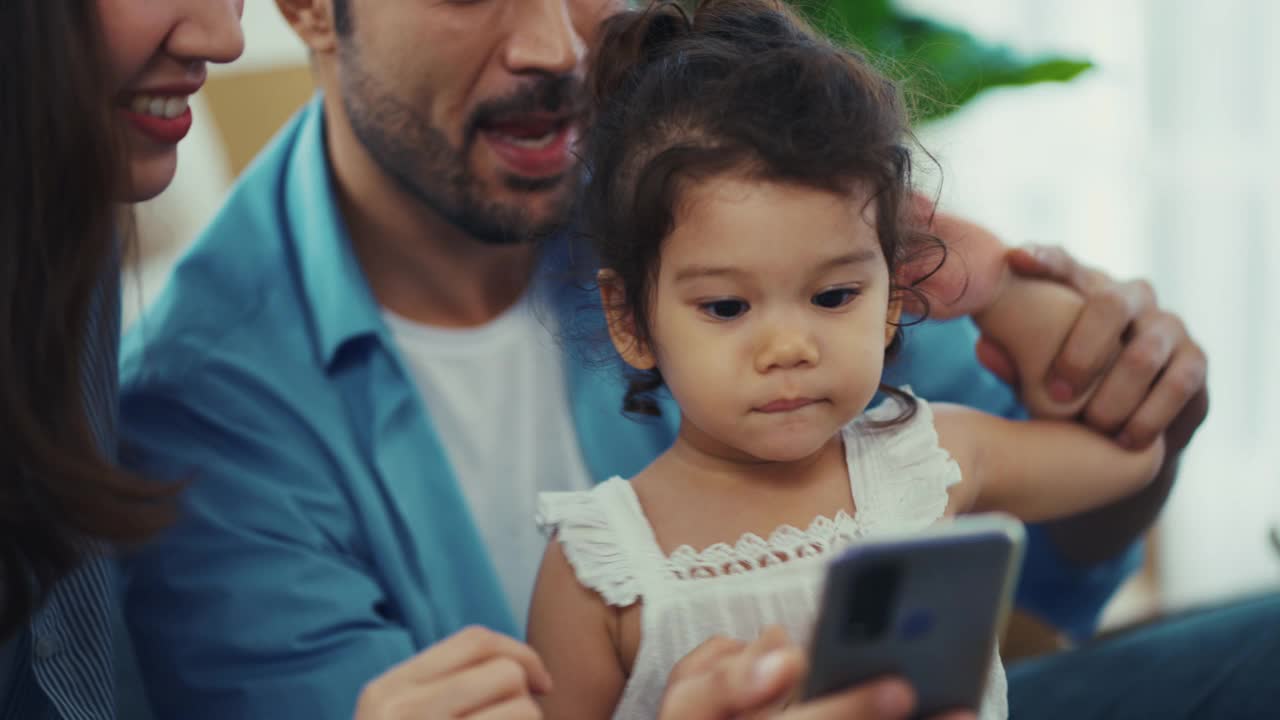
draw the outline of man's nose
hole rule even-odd
[[[513,0],[520,9],[513,18],[513,26],[505,51],[505,60],[509,71],[516,74],[535,73],[558,75],[570,73],[579,67],[586,55],[586,44],[573,25],[568,0]]]

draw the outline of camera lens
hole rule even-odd
[[[867,568],[855,576],[849,589],[851,600],[849,604],[851,610],[845,626],[845,641],[852,643],[866,643],[876,640],[884,634],[890,623],[890,616],[901,579],[901,568],[892,564],[883,564]]]

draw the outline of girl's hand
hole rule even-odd
[[[914,708],[914,696],[906,683],[897,679],[882,679],[815,701],[783,709],[783,705],[795,692],[806,668],[803,651],[788,640],[784,631],[775,627],[768,630],[750,645],[722,637],[711,639],[692,652],[672,670],[659,720],[723,720],[743,718],[777,718],[781,720],[889,720],[909,718]],[[946,720],[964,720],[973,717],[972,712],[946,715]]]

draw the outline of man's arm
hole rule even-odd
[[[1086,566],[1105,561],[1123,552],[1152,527],[1161,512],[1175,481],[1179,465],[1177,453],[1166,453],[1166,458],[1156,478],[1140,492],[1103,508],[1046,524],[1045,528],[1055,545],[1066,558],[1079,565]]]
[[[1087,296],[1086,310],[1052,363],[1073,372],[1074,387],[1090,387],[1089,378],[1109,368],[1124,346],[1134,360],[1154,351],[1146,360],[1163,368],[1161,384],[1168,391],[1183,387],[1184,392],[1154,392],[1152,383],[1140,384],[1140,397],[1110,406],[1118,417],[1131,419],[1138,441],[1163,434],[1168,458],[1156,479],[1142,492],[1108,507],[1049,524],[1029,526],[1027,551],[1018,590],[1018,604],[1078,638],[1091,635],[1102,607],[1122,581],[1142,563],[1140,539],[1158,515],[1176,474],[1176,458],[1208,410],[1204,385],[1204,356],[1175,318],[1158,310],[1144,283],[1117,284],[1107,280],[1080,292],[1078,285],[1106,278],[1074,272],[1075,265],[1065,253],[1010,251],[985,228],[939,213],[931,229],[956,249],[958,273],[940,273],[941,288],[930,294],[935,318],[972,312],[990,300],[1006,266],[1023,275],[1047,278]],[[923,398],[964,404],[1009,418],[1026,417],[1012,389],[1039,380],[1048,394],[1053,377],[1019,379],[1010,358],[997,344],[980,338],[972,322],[963,319],[946,322],[930,322],[909,329],[902,357],[887,368],[886,383],[912,385]],[[1108,433],[1114,426],[1097,426],[1107,405],[1098,405],[1079,417],[1090,426]],[[1124,399],[1114,389],[1120,384],[1109,376],[1097,386],[1096,398]],[[1082,362],[1106,354],[1096,370]],[[937,266],[927,258],[914,272]],[[1143,323],[1133,321],[1134,314],[1144,314]],[[1199,386],[1188,398],[1184,388]],[[1138,401],[1146,411],[1134,413]]]
[[[1085,299],[1085,309],[1059,348],[1042,386],[1055,402],[1083,406],[1078,413],[1081,421],[1128,447],[1143,448],[1159,437],[1165,442],[1165,460],[1155,480],[1141,492],[1106,507],[1045,526],[1051,538],[1066,557],[1077,564],[1090,565],[1123,553],[1155,523],[1176,478],[1181,454],[1208,413],[1207,358],[1178,317],[1159,307],[1151,287],[1143,281],[1119,283],[1097,270],[1081,265],[1059,248],[1033,250],[1015,250],[1007,255],[1012,269],[1026,276],[1048,278],[1078,291]],[[998,375],[1017,386],[1018,376],[1004,351],[987,337],[978,346],[979,359]]]
[[[1008,249],[993,233],[964,219],[941,212],[933,213],[928,201],[917,198],[916,212],[930,223],[928,227],[948,244],[947,265],[927,284],[941,317],[984,310],[997,295],[1009,269],[1024,277],[1049,280],[1079,294],[1084,304],[1070,328],[1054,328],[1050,342],[1054,346],[1048,372],[1019,373],[1011,356],[994,338],[984,336],[977,349],[981,362],[1014,387],[1031,410],[1052,417],[1065,417],[1068,411],[1090,427],[1129,447],[1142,448],[1163,436],[1167,456],[1158,477],[1141,492],[1112,505],[1046,526],[1049,537],[1071,563],[1090,565],[1124,554],[1152,526],[1172,488],[1181,452],[1208,412],[1207,359],[1179,319],[1158,306],[1151,286],[1144,281],[1116,282],[1104,273],[1080,264],[1060,248]],[[1038,318],[1029,318],[1026,327],[1035,328]]]
[[[288,415],[267,419],[269,402],[236,402],[241,391],[227,382],[213,403],[205,382],[181,388],[126,388],[121,400],[122,431],[131,467],[151,478],[185,481],[179,522],[155,541],[124,559],[124,607],[156,718],[245,718],[350,719],[364,683],[415,653],[409,630],[396,623],[374,569],[351,548],[352,513],[322,449]]]
[[[415,655],[414,634],[399,622],[376,569],[378,565],[359,541],[361,521],[322,440],[268,388],[245,379],[204,375],[178,387],[126,385],[122,398],[122,423],[135,468],[153,478],[187,480],[179,522],[156,541],[125,559],[125,611],[157,719],[383,720],[457,717],[486,712],[518,718],[537,711],[531,694],[550,690],[550,676],[528,646],[484,628],[467,628]]]

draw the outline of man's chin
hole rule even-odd
[[[509,218],[518,218],[518,223],[531,238],[536,239],[563,229],[570,221],[574,198],[571,187],[563,180],[554,186],[540,190],[508,190],[494,199],[493,206],[500,208],[499,215]]]
[[[454,218],[455,224],[483,244],[494,246],[511,246],[539,242],[555,235],[565,229],[569,218],[567,208],[530,207],[527,203],[491,203],[481,207],[475,207],[463,217]]]
[[[456,200],[455,213],[444,213],[452,216],[453,223],[466,231],[484,244],[510,246],[541,240],[562,230],[569,222],[578,186],[574,179],[579,176],[576,172],[541,178],[524,177],[491,167],[475,168],[462,186],[463,192]]]
[[[541,178],[529,178],[512,175],[504,177],[502,182],[505,188],[514,193],[530,195],[551,194],[563,194],[567,192],[565,188],[568,178],[565,173],[553,176]]]

